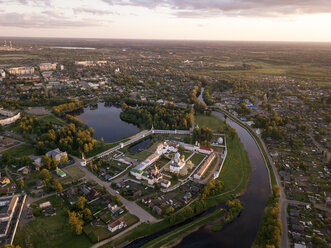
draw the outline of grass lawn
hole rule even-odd
[[[57,117],[53,115],[44,115],[37,118],[39,118],[39,119],[44,121],[45,122],[51,122],[55,124],[64,125],[68,124],[63,120],[62,119]]]
[[[250,172],[250,167],[248,157],[243,145],[240,141],[238,137],[233,138],[235,139],[227,138],[228,153],[218,180],[221,180],[223,184],[223,190],[221,194],[216,196],[212,196],[206,199],[212,202],[216,200],[216,202],[228,200],[232,198],[232,195],[238,195],[244,191],[249,180]]]
[[[136,216],[128,213],[128,214],[125,215],[124,218],[128,226],[130,226],[138,222],[139,220],[140,219]]]
[[[71,165],[62,169],[67,172],[73,179],[74,180],[78,180],[85,176],[85,173],[77,166],[75,165]]]
[[[106,210],[101,211],[98,215],[103,222],[107,223],[111,220],[112,216],[112,214],[110,210],[106,209]]]
[[[209,222],[213,220],[217,219],[221,217],[225,214],[225,210],[223,209],[218,209],[212,213],[205,216],[197,219],[187,224],[161,236],[153,240],[142,246],[143,247],[150,248],[157,247],[155,248],[162,247],[170,247],[175,244],[178,240],[188,234],[193,230],[198,227],[208,223]]]
[[[89,225],[84,226],[84,232],[90,239],[93,243],[95,243],[105,239],[113,236],[123,231],[123,229],[121,229],[112,233],[107,229],[107,225],[100,225],[92,226],[91,224],[87,224]],[[126,228],[138,222],[139,220],[139,218],[134,215],[128,214],[127,213],[124,217],[125,220],[127,224],[127,226]]]
[[[100,247],[104,248],[115,247],[116,247],[123,243],[124,242],[129,242],[134,240],[140,237],[149,235],[156,232],[160,231],[165,228],[169,225],[167,221],[164,220],[154,224],[149,224],[143,223],[129,232],[128,232],[116,239]]]
[[[14,147],[10,149],[3,152],[11,156],[16,157],[21,157],[30,155],[35,153],[35,150],[33,146],[31,145],[23,144]]]
[[[62,199],[53,196],[43,200],[43,202],[50,200],[56,210],[56,216],[48,217],[38,217],[34,220],[25,225],[23,228],[19,226],[15,237],[14,244],[19,245],[23,248],[33,247],[34,248],[45,248],[43,247],[54,248],[60,247],[67,248],[86,248],[91,246],[91,243],[88,239],[84,234],[77,236],[71,229],[68,224],[68,219],[66,213],[67,208],[65,204]]]
[[[84,233],[88,236],[91,241],[91,242],[96,243],[112,236],[110,231],[107,229],[107,225],[105,224],[101,226],[102,225],[91,226],[93,225],[89,224],[85,226],[84,225],[83,231],[84,229]]]
[[[199,127],[208,127],[217,132],[219,127],[222,126],[224,127],[224,122],[222,121],[217,117],[213,115],[208,116],[206,115],[196,115],[195,118],[195,123],[199,125]]]
[[[125,142],[129,140],[128,138],[112,143],[103,143],[99,141],[95,149],[87,154],[86,155],[87,158],[92,157],[107,150],[112,148],[118,145],[122,142]]]
[[[190,159],[194,165],[194,166],[198,166],[202,160],[207,156],[202,154],[197,153],[193,155]]]

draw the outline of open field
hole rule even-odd
[[[34,150],[33,146],[25,144],[21,144],[21,145],[16,146],[10,149],[3,152],[11,156],[16,157],[21,157],[30,155],[35,153],[35,148]]]
[[[68,224],[68,219],[66,215],[66,207],[62,199],[53,196],[41,201],[44,202],[50,200],[56,210],[56,216],[48,217],[38,217],[34,220],[25,225],[23,228],[19,227],[15,237],[14,244],[20,245],[23,248],[42,248],[46,247],[53,248],[61,247],[68,248],[86,248],[91,246],[91,244],[87,237],[83,234],[78,236],[71,230]]]
[[[213,115],[209,116],[200,114],[195,116],[195,123],[199,125],[199,127],[208,127],[212,129],[213,131],[218,132],[218,128],[221,126],[224,126],[224,124],[220,119]]]
[[[67,172],[72,178],[74,181],[75,179],[75,181],[80,179],[85,176],[85,174],[78,166],[74,165],[70,165],[70,166],[64,168],[63,170]]]

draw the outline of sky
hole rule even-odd
[[[331,0],[43,0],[0,0],[0,36],[31,37],[64,37],[87,38],[119,38],[142,39],[212,40],[276,41],[300,41],[331,42]]]

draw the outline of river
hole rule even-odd
[[[255,238],[261,222],[266,204],[268,199],[271,194],[268,173],[264,159],[255,141],[248,131],[238,124],[227,117],[226,123],[237,130],[238,135],[248,154],[251,167],[251,172],[249,182],[243,195],[239,197],[240,201],[244,204],[244,209],[237,219],[236,219],[231,223],[224,226],[223,228],[216,232],[206,231],[203,227],[185,237],[176,247],[179,248],[198,248],[202,247],[215,248],[250,248]],[[173,227],[156,234],[140,239],[131,243],[126,247],[138,247],[159,236],[171,230],[173,230],[177,227]],[[211,113],[224,121],[224,114],[214,111]],[[202,96],[204,90],[202,87],[200,96],[198,97],[200,101],[203,101]]]
[[[226,225],[218,232],[209,232],[201,228],[197,231],[192,233],[184,238],[181,243],[175,246],[179,248],[186,247],[205,247],[240,248],[251,247],[256,235],[263,216],[263,213],[268,199],[270,195],[270,187],[268,174],[263,157],[256,143],[248,131],[233,121],[227,118],[226,122],[232,127],[236,129],[239,137],[247,152],[251,166],[251,172],[249,181],[245,192],[239,199],[244,205],[244,209],[238,218],[230,224]],[[214,111],[212,114],[224,120],[224,114]]]

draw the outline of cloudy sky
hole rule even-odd
[[[331,0],[0,0],[0,36],[54,37],[119,38],[168,39],[228,40],[294,41],[324,41],[331,42]]]

